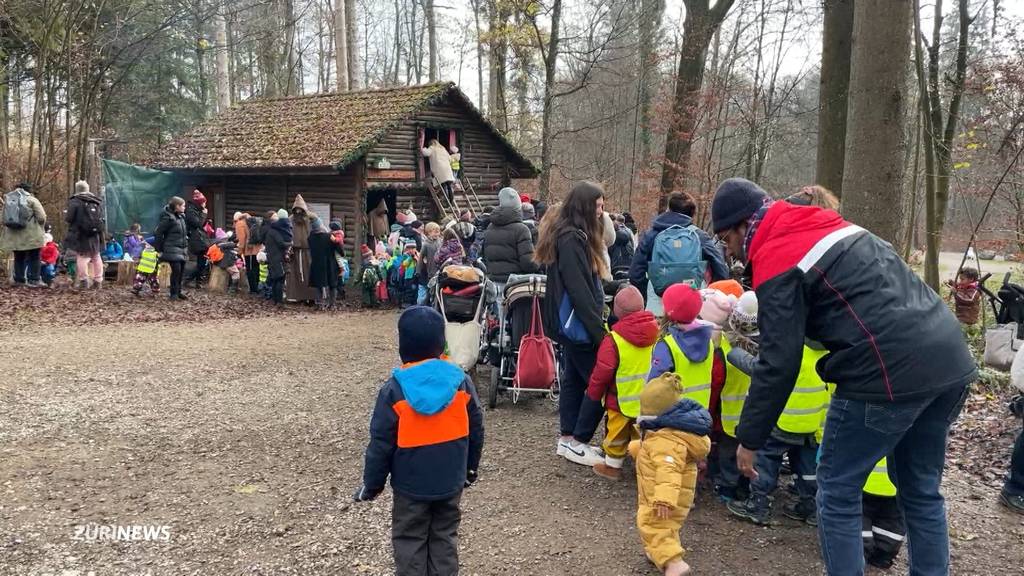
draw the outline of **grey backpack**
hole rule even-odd
[[[5,195],[3,214],[3,222],[6,227],[13,229],[24,229],[33,216],[33,212],[28,202],[29,194],[21,188],[18,188]]]

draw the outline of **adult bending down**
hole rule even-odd
[[[750,262],[759,306],[760,350],[737,431],[739,468],[752,478],[754,454],[767,440],[793,389],[800,368],[805,337],[819,342],[830,352],[816,364],[822,379],[837,386],[828,412],[817,473],[819,538],[824,562],[829,575],[863,574],[864,558],[861,536],[862,487],[877,462],[888,455],[888,473],[896,486],[908,529],[911,575],[943,575],[949,573],[949,546],[944,502],[940,489],[948,430],[962,408],[969,384],[976,379],[976,368],[957,321],[943,301],[897,255],[889,244],[827,209],[771,201],[763,189],[745,179],[726,179],[716,192],[712,207],[713,228],[732,256]]]
[[[560,432],[556,452],[574,463],[590,466],[605,460],[600,452],[588,444],[593,436],[603,414],[602,403],[590,399],[585,394],[596,359],[597,350],[605,334],[603,323],[603,294],[601,275],[605,270],[601,218],[605,195],[599,184],[585,181],[574,185],[563,205],[549,213],[542,224],[535,257],[547,270],[546,296],[544,300],[543,315],[545,333],[562,344],[564,353],[563,370],[559,400]]]

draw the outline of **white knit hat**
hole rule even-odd
[[[86,193],[90,193],[90,188],[89,183],[83,180],[80,180],[75,183],[75,194]]]
[[[237,221],[245,217],[246,215],[240,211],[236,211],[233,217],[233,221]]]
[[[730,316],[730,323],[733,329],[740,333],[748,335],[756,334],[757,330],[758,303],[756,293],[752,291],[746,291],[738,300]]]

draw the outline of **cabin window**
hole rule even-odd
[[[419,131],[419,148],[425,148],[434,138],[451,152],[453,148],[459,146],[458,141],[458,132],[454,129],[438,127],[422,127]],[[421,179],[426,180],[432,177],[429,161],[420,154],[419,157],[419,172]]]

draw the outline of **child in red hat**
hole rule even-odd
[[[706,409],[710,404],[712,373],[714,359],[712,338],[714,326],[697,318],[704,303],[699,292],[685,284],[677,284],[669,287],[662,296],[667,327],[665,336],[655,344],[648,381],[668,372],[675,372],[683,382],[683,397],[693,399]]]

